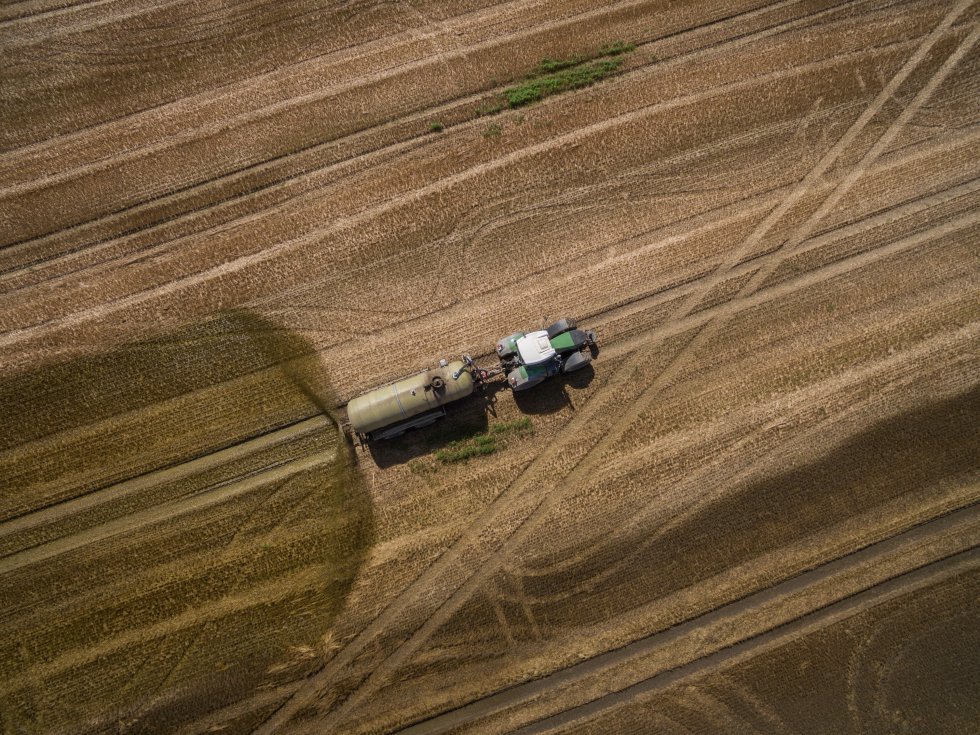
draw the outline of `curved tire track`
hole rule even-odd
[[[546,494],[493,551],[426,619],[410,638],[394,650],[342,704],[320,720],[320,726],[328,729],[339,726],[354,707],[379,689],[391,674],[408,660],[419,646],[454,613],[554,507],[571,486],[564,482],[559,491]],[[710,276],[702,293],[695,292],[669,320],[681,321],[690,314],[701,300],[764,236],[817,181],[853,142],[922,61],[938,40],[972,4],[972,0],[961,0],[932,31],[858,119],[818,162],[790,194]],[[720,327],[727,315],[723,313],[703,326],[675,355],[666,369],[648,385],[626,411],[615,414],[617,419],[595,446],[577,461],[563,476],[575,475],[580,478],[614,445],[651,400],[678,375],[685,362]],[[756,274],[732,301],[743,300],[759,288],[762,282],[817,224],[818,218],[812,215],[781,247],[765,258]],[[976,28],[957,48],[931,77],[915,99],[921,106],[980,36],[980,28]],[[324,682],[310,684],[304,695],[297,694],[256,732],[262,735],[274,731],[315,698]],[[886,146],[878,144],[894,137],[914,111],[911,103],[862,158],[857,167],[862,173]],[[513,489],[531,477],[534,469],[547,463],[564,449],[560,440],[545,449],[532,463],[499,497],[525,494]],[[382,613],[394,617],[409,607],[416,583]],[[630,370],[619,368],[614,378],[630,372],[646,359],[648,350],[641,350],[628,363]],[[856,175],[834,189],[825,202],[838,199],[857,180]],[[596,395],[571,423],[580,422],[590,406],[598,405]],[[505,514],[507,503],[498,500],[489,508]],[[571,424],[563,440],[576,433]],[[446,552],[432,567],[439,565],[451,552]],[[428,576],[429,570],[418,579]]]
[[[584,680],[597,680],[617,666],[636,666],[643,657],[716,626],[737,629],[739,625],[730,621],[780,603],[821,584],[832,584],[835,578],[850,575],[862,567],[870,569],[887,559],[901,559],[911,553],[911,548],[932,542],[940,546],[938,557],[916,568],[923,569],[973,551],[980,543],[980,506],[975,503],[941,516],[924,521],[892,536],[824,563],[814,569],[780,582],[764,590],[731,601],[666,630],[651,634],[619,648],[608,651],[543,677],[488,696],[400,730],[405,735],[418,735],[440,733],[525,705],[535,699],[554,696],[563,689]],[[769,625],[767,631],[721,648],[651,677],[637,672],[632,695],[638,694],[639,685],[681,670],[690,673],[696,663],[710,659],[713,665],[730,658],[716,656],[739,645],[743,651],[753,650],[766,634],[803,619],[821,615],[834,606],[864,594],[874,599],[892,581],[917,572],[910,570],[884,579],[876,579],[836,601],[813,608],[800,615]],[[607,708],[614,700],[617,704],[631,699],[623,689],[610,694],[611,700],[599,698],[565,711],[579,715]],[[564,722],[567,715],[563,712],[528,726],[528,730]]]

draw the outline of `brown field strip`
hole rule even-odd
[[[906,557],[915,554],[920,569],[963,555],[975,557],[966,568],[976,568],[976,554],[970,554],[980,543],[977,506],[970,507],[932,520],[743,599],[686,622],[674,628],[601,655],[546,677],[500,693],[403,730],[406,734],[444,732],[519,707],[523,710],[517,717],[528,720],[541,714],[541,700],[549,699],[565,710],[572,702],[568,689],[585,689],[581,682],[602,678],[604,688],[615,687],[607,672],[615,667],[628,676],[635,676],[638,668],[633,662],[642,658],[656,660],[655,653],[675,655],[685,642],[710,635],[711,645],[725,656],[685,643],[698,658],[667,670],[674,681],[697,670],[734,657],[733,643],[723,637],[735,631],[744,632],[750,628],[730,621],[731,616],[746,615],[774,630],[800,619],[794,615],[812,616],[828,606],[872,590],[874,600],[884,593],[880,586],[898,578],[902,583],[896,586],[900,594],[915,588],[915,583],[902,580],[902,575],[911,575]],[[591,708],[593,712],[610,706],[617,697],[608,695]],[[787,607],[783,615],[773,614],[770,608]],[[514,718],[501,725],[516,730]],[[708,635],[706,628],[719,628],[725,631]],[[754,645],[766,645],[765,641],[752,637]],[[570,720],[584,711],[563,715]],[[625,693],[618,698],[627,702],[631,697]],[[547,726],[543,723],[534,727],[544,730]],[[649,682],[651,678],[648,674],[642,681]],[[822,598],[822,604],[810,598]],[[527,708],[534,701],[534,711]],[[748,647],[742,644],[739,654]],[[899,576],[888,576],[899,570]]]
[[[804,617],[786,623],[776,632],[762,634],[750,641],[735,644],[725,650],[690,663],[682,665],[660,677],[647,679],[628,689],[555,717],[512,731],[523,733],[569,731],[568,725],[600,716],[623,702],[642,702],[647,694],[658,691],[690,676],[741,662],[785,644],[790,640],[810,635],[824,627],[835,624],[899,597],[936,587],[949,580],[964,579],[963,586],[969,586],[976,577],[978,555],[973,548],[889,580],[864,593],[858,593],[825,609],[808,610]],[[968,715],[960,720],[966,725]]]

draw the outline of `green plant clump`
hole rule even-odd
[[[568,59],[552,59],[545,57],[539,64],[534,73],[528,76],[534,76],[553,73],[568,68],[576,66],[589,60],[585,57],[578,56]]]
[[[622,59],[613,58],[587,63],[573,65],[556,72],[534,77],[517,86],[505,90],[504,94],[511,108],[518,107],[534,103],[546,96],[592,85],[615,71],[622,63]],[[563,62],[546,61],[552,66]]]
[[[597,51],[587,55],[578,55],[564,59],[543,58],[523,82],[504,91],[502,96],[490,99],[475,110],[476,116],[493,115],[502,111],[505,107],[514,108],[533,103],[547,96],[592,85],[617,70],[623,63],[622,56],[635,50],[636,46],[620,40],[602,47]],[[484,137],[493,137],[499,134],[499,129],[489,128],[484,133]]]
[[[435,459],[442,464],[452,464],[466,461],[472,458],[492,454],[506,446],[508,438],[516,436],[523,437],[533,433],[533,427],[529,417],[525,417],[513,421],[496,424],[492,426],[485,432],[463,439],[450,442],[446,447],[435,452]]]
[[[602,56],[615,56],[634,51],[637,46],[622,41],[618,41],[601,48],[599,54]]]
[[[444,131],[444,125],[440,122],[432,122],[429,127],[430,132],[438,133]]]

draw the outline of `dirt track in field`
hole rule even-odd
[[[980,478],[980,301],[980,2],[711,1],[371,3],[50,1],[12,3],[0,11],[0,213],[0,696],[4,732],[483,732],[738,731],[967,732],[980,715],[976,657]],[[568,315],[599,333],[594,369],[517,396],[499,389],[459,407],[440,427],[356,453],[356,466],[324,409],[464,351],[487,363],[496,338]],[[611,78],[521,109],[478,115],[543,59],[588,55],[618,40],[636,45]],[[447,440],[527,414],[534,434],[462,465],[440,465],[434,454]]]

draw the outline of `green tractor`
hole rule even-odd
[[[446,405],[471,395],[474,390],[499,375],[506,374],[509,386],[516,391],[526,390],[548,377],[582,369],[590,363],[596,337],[595,332],[578,330],[573,319],[560,319],[545,330],[515,333],[498,342],[496,349],[501,365],[482,369],[466,354],[456,361],[441,360],[439,366],[376,389],[352,400],[345,406],[348,419],[344,426],[346,435],[361,442],[397,438],[408,430],[428,426],[446,414]]]
[[[559,320],[544,330],[529,332],[517,332],[499,341],[496,346],[496,352],[501,362],[502,371],[506,372],[508,384],[515,391],[525,390],[536,385],[548,377],[563,373],[569,373],[586,367],[591,362],[591,349],[597,343],[594,331],[577,330],[575,320],[565,318]]]

